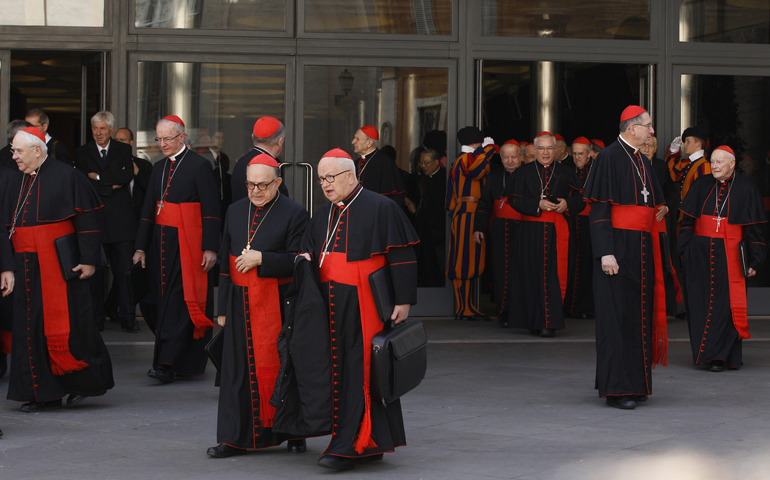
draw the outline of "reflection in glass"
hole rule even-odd
[[[304,74],[304,135],[303,141],[304,161],[315,167],[323,154],[331,148],[339,147],[349,152],[355,160],[351,142],[357,130],[363,125],[374,125],[378,128],[380,150],[390,153],[403,173],[407,186],[407,198],[415,204],[416,215],[406,210],[418,233],[422,232],[420,249],[418,253],[419,285],[443,287],[446,257],[444,253],[445,222],[444,195],[446,184],[446,170],[435,171],[432,164],[433,182],[429,182],[419,165],[425,146],[433,147],[445,165],[446,148],[448,69],[439,68],[351,67],[306,66]],[[312,192],[315,209],[327,201],[321,189],[313,182]]]
[[[7,0],[0,2],[0,25],[31,26],[62,26],[85,27],[104,27],[104,6],[105,0],[24,0],[23,2]]]
[[[218,30],[285,31],[285,18],[286,0],[136,0],[135,23],[136,28],[164,28]]]
[[[680,5],[679,40],[683,42],[705,42],[751,44],[770,44],[770,3],[766,0],[681,0]]]
[[[483,36],[520,37],[563,38],[610,39],[645,40],[650,39],[650,0],[592,0],[588,1],[524,0],[482,0],[481,9],[481,30]]]
[[[768,216],[770,220],[770,158],[767,132],[770,128],[770,78],[753,76],[707,75],[685,75],[681,83],[688,88],[688,92],[682,91],[682,115],[683,121],[680,132],[685,128],[694,125],[702,126],[709,132],[711,149],[725,143],[735,150],[737,162],[736,169],[757,184],[764,199]],[[762,268],[755,277],[746,280],[749,287],[770,287],[770,263],[766,260]],[[766,231],[766,240],[770,232]]]
[[[394,34],[451,35],[451,0],[305,0],[305,32],[371,33]]]
[[[283,122],[285,110],[285,67],[281,65],[259,65],[159,62],[139,62],[137,113],[138,119],[136,142],[138,152],[154,161],[162,157],[155,141],[155,125],[158,119],[171,114],[178,115],[185,123],[188,136],[193,148],[203,154],[212,150],[217,153],[228,152],[232,163],[253,147],[250,136],[255,120],[264,115],[274,116]]]

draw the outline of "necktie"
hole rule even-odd
[[[103,161],[105,159],[107,154],[107,150],[105,149],[101,149],[101,157]]]

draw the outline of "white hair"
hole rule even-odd
[[[19,130],[14,138],[19,137],[24,144],[29,147],[33,147],[37,146],[41,148],[42,155],[47,155],[48,150],[46,143],[36,136],[27,132]]]
[[[162,124],[167,125],[165,124],[172,125],[177,133],[185,133],[185,127],[178,123],[168,119],[162,118],[157,122],[156,127],[161,125]]]
[[[537,145],[537,141],[541,139],[547,138],[551,138],[553,141],[555,147],[556,143],[556,139],[555,136],[551,135],[542,135],[535,138],[533,144],[534,142],[535,148]]]
[[[357,181],[356,169],[355,164],[353,160],[349,158],[339,157],[323,157],[326,159],[335,160],[338,167],[342,170],[350,170],[353,174],[354,177]]]
[[[110,112],[105,110],[104,111],[100,111],[93,115],[91,119],[91,124],[92,124],[104,121],[110,129],[114,129],[115,121],[114,115]]]
[[[364,136],[368,139],[372,141],[373,145],[373,147],[378,148],[379,148],[379,140],[374,139],[370,137],[364,133]],[[362,132],[363,134],[363,131]]]

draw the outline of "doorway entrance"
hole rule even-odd
[[[71,151],[90,140],[89,117],[107,106],[106,89],[108,82],[106,71],[107,52],[47,51],[10,51],[10,79],[8,116],[3,118],[3,122],[18,119],[24,119],[27,111],[36,107],[44,110],[49,118],[49,134],[58,139]],[[6,131],[4,122],[0,131]]]

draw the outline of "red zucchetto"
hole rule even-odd
[[[169,115],[162,118],[166,120],[179,124],[183,127],[185,127],[185,125],[181,119],[181,118],[175,115]]]
[[[255,138],[265,139],[270,137],[277,132],[281,125],[280,121],[273,117],[268,116],[264,116],[257,120],[253,128],[253,134]]]
[[[31,134],[35,136],[41,140],[44,144],[46,143],[45,136],[46,135],[42,133],[42,131],[35,127],[27,127],[21,130],[22,131]]]
[[[635,105],[631,105],[626,107],[621,114],[620,121],[624,122],[631,119],[636,117],[646,112],[645,108]]]
[[[369,125],[365,126],[363,126],[360,130],[366,135],[370,138],[374,140],[378,140],[379,138],[378,132],[376,128],[376,127]]]
[[[275,168],[280,166],[279,165],[275,158],[267,154],[263,153],[253,158],[247,165],[265,165],[271,167]]]
[[[576,144],[590,145],[591,144],[590,140],[589,140],[585,137],[582,136],[577,138],[571,143]]]
[[[734,157],[735,157],[735,153],[733,149],[730,147],[726,145],[722,145],[715,148],[714,151],[721,150],[726,152],[730,154]]]
[[[547,131],[542,131],[535,136],[535,138],[538,138],[542,136],[550,136],[554,137],[556,136]]]
[[[339,148],[335,148],[335,149],[330,150],[323,155],[322,158],[345,158],[350,159],[352,160],[351,156],[346,152],[343,150]]]

